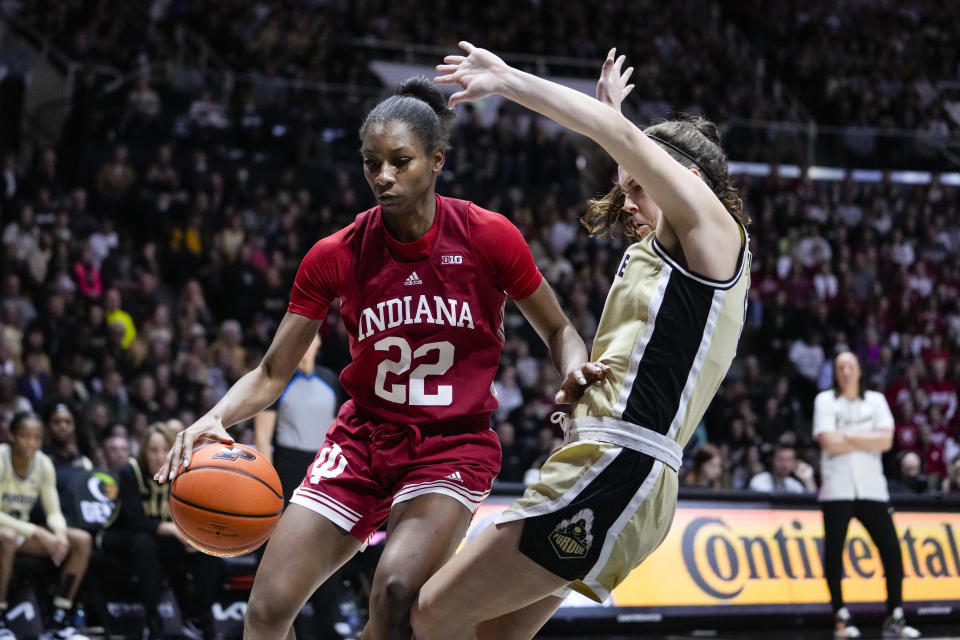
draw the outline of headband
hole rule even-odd
[[[684,150],[677,146],[653,134],[644,134],[650,139],[667,149],[671,150],[692,162],[706,180],[712,187],[713,184],[713,180],[711,176],[693,156]]]

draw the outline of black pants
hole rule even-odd
[[[277,471],[282,485],[285,505],[289,503],[293,493],[301,484],[310,466],[316,458],[316,451],[307,451],[279,446],[275,446],[273,457],[274,465]]]
[[[173,587],[185,616],[193,618],[207,615],[216,598],[221,566],[221,559],[202,553],[188,553],[180,540],[171,536],[160,536],[147,533],[122,530],[107,530],[103,535],[101,546],[102,550],[127,564],[131,573],[137,578],[140,599],[148,613],[154,612],[159,601],[165,575]],[[188,591],[186,576],[188,569],[193,575],[192,592]]]
[[[828,586],[834,612],[844,606],[842,591],[843,562],[842,558],[850,519],[856,517],[862,524],[878,549],[886,580],[888,614],[902,603],[902,583],[904,575],[900,545],[891,515],[893,510],[888,502],[865,500],[844,501],[821,501],[825,529],[824,573]]]

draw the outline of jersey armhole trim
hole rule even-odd
[[[652,247],[656,254],[674,269],[689,279],[712,288],[726,290],[736,285],[745,270],[747,252],[749,245],[749,235],[741,224],[737,222],[741,235],[741,245],[737,265],[734,276],[728,280],[724,281],[717,280],[698,274],[683,266],[670,255],[654,235],[652,242]]]

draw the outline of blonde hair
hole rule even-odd
[[[159,433],[164,439],[167,445],[169,452],[175,441],[176,435],[164,422],[155,422],[150,424],[140,437],[138,444],[137,462],[145,477],[153,476],[149,472],[149,467],[146,456],[148,445],[152,435]]]

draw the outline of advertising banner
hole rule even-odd
[[[765,503],[686,503],[680,501],[671,531],[660,547],[613,592],[611,605],[618,607],[724,607],[730,605],[825,605],[829,600],[822,567],[823,528],[821,512],[816,508],[777,508]],[[896,512],[893,517],[901,543],[905,575],[903,596],[907,602],[960,602],[960,513]],[[850,523],[844,557],[844,597],[848,603],[884,601],[885,595],[883,572],[876,547],[858,521]],[[481,506],[468,537],[486,525],[506,506],[506,500]],[[576,598],[567,605],[581,603]]]

